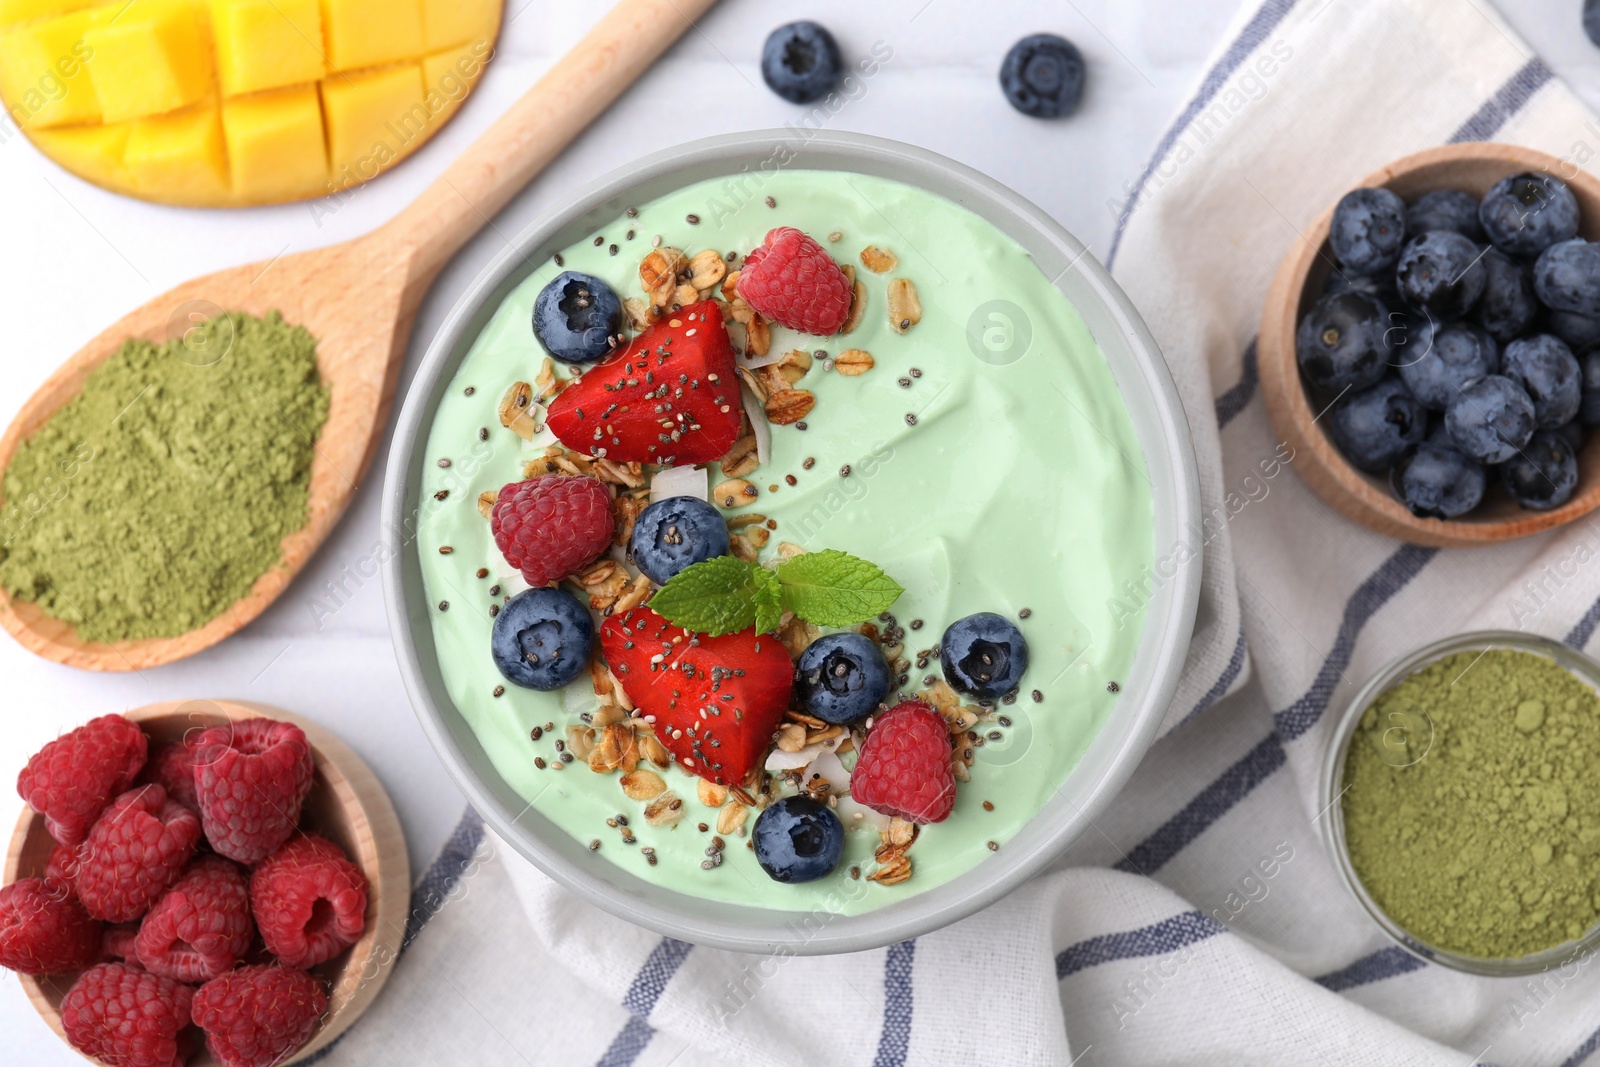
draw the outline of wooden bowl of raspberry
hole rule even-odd
[[[376,997],[401,949],[409,903],[410,865],[397,815],[380,782],[355,752],[323,727],[278,709],[238,702],[193,700],[158,704],[96,719],[41,748],[18,776],[18,790],[28,804],[11,838],[0,895],[0,966],[17,971],[26,994],[50,1027],[89,1060],[122,1066],[260,1067],[298,1063],[336,1040]]]

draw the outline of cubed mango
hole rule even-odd
[[[78,11],[104,2],[104,0],[0,0],[0,25],[9,24],[62,15]]]
[[[485,44],[475,43],[424,57],[422,62],[427,106],[436,125],[449,120],[460,107],[484,70],[489,47]]]
[[[324,44],[319,0],[213,0],[211,9],[219,78],[224,93],[231,96],[319,81],[326,73]]]
[[[349,71],[419,56],[426,50],[424,42],[421,0],[321,0],[329,66],[333,71]]]
[[[86,32],[85,41],[93,53],[87,64],[94,83],[104,121],[111,122],[170,112],[201,100],[210,91],[212,74],[209,49],[205,47],[199,13],[187,0],[133,0],[116,19],[93,23]]]
[[[328,126],[329,162],[335,182],[348,185],[351,180],[369,180],[431,133],[432,120],[425,103],[420,65],[413,63],[368,73],[331,77],[322,83],[323,106]]]
[[[141,119],[133,123],[123,159],[131,179],[137,188],[159,190],[168,195],[181,194],[198,198],[215,198],[229,189],[219,113],[215,106],[207,105],[175,113]]]
[[[430,52],[437,52],[458,45],[466,45],[480,40],[491,44],[498,30],[504,0],[422,0],[425,48]]]
[[[85,35],[99,17],[91,10],[5,31],[0,37],[0,90],[12,118],[20,128],[31,129],[98,121],[102,112],[87,64],[92,54]]]
[[[38,131],[34,136],[36,143],[46,155],[71,172],[81,175],[96,175],[96,180],[114,189],[123,190],[128,184],[124,161],[126,146],[133,123],[121,123],[109,125],[89,125]]]
[[[324,191],[328,178],[323,121],[317,86],[309,85],[226,100],[222,106],[222,119],[234,193],[257,202],[311,196]]]

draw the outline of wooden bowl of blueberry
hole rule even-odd
[[[1318,219],[1282,263],[1269,293],[1257,345],[1263,394],[1275,432],[1296,451],[1294,466],[1314,491],[1347,516],[1389,536],[1432,546],[1468,546],[1527,536],[1571,521],[1600,505],[1600,403],[1600,179],[1552,156],[1515,145],[1473,143],[1434,148],[1405,158],[1370,176]]]

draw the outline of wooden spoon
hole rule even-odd
[[[287,322],[304,326],[318,339],[318,366],[331,394],[331,409],[314,454],[307,526],[284,539],[282,564],[259,578],[247,595],[201,628],[172,638],[103,642],[86,623],[87,634],[0,590],[0,624],[31,651],[59,663],[91,670],[127,671],[173,663],[222,641],[258,616],[282,593],[335,526],[367,469],[382,435],[417,308],[443,264],[665,52],[717,0],[623,0],[405,211],[368,236],[332,247],[218,272],[180,285],[121,319],[84,347],[38,389],[0,440],[0,472],[8,465],[17,448],[81,391],[87,376],[132,337],[162,342],[185,331],[189,314],[226,309],[258,315],[277,309]]]

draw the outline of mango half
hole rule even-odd
[[[0,122],[0,144],[9,124],[23,131],[55,163],[106,189],[152,201],[189,206],[244,206],[277,203],[342,193],[388,169],[425,143],[453,116],[491,58],[502,18],[502,0],[0,0],[0,96],[11,123]]]

